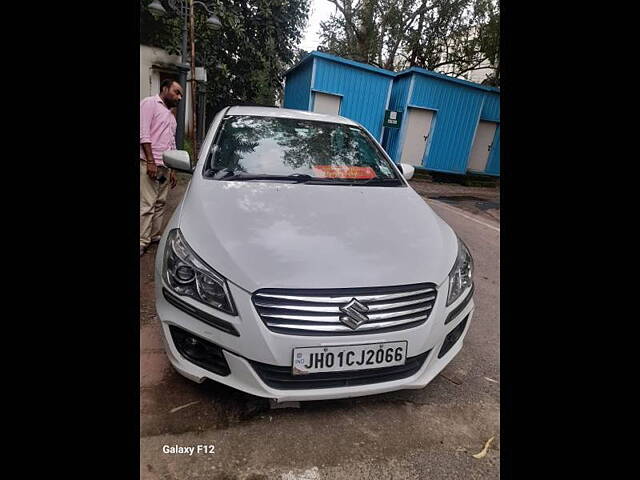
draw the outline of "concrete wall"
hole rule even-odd
[[[156,95],[159,93],[160,81],[160,74],[158,69],[153,68],[153,65],[162,64],[167,64],[176,65],[180,64],[180,57],[177,55],[170,55],[163,49],[144,45],[140,45],[140,100],[149,96]],[[188,84],[186,90],[186,94],[182,101],[186,102],[186,131],[189,132],[191,127],[191,107],[190,88]]]

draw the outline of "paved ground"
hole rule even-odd
[[[413,188],[424,197],[436,200],[456,206],[476,215],[492,221],[500,221],[500,192],[499,188],[476,187],[469,187],[456,184],[446,183],[440,183],[419,179],[415,179],[410,181]]]
[[[400,479],[498,479],[500,465],[499,406],[500,384],[499,344],[499,219],[456,208],[444,202],[428,200],[436,212],[452,226],[472,250],[476,267],[476,313],[461,353],[427,388],[348,400],[302,403],[299,409],[270,409],[266,401],[214,384],[196,385],[172,370],[164,354],[153,302],[153,249],[141,259],[141,361],[141,424],[141,479],[166,479],[263,480],[387,478]],[[215,445],[214,454],[174,454],[162,453],[164,446]],[[442,196],[443,186],[419,184],[423,197]],[[184,191],[184,183],[170,193],[169,204],[173,210]],[[484,458],[476,459],[471,455],[481,451],[487,439],[496,436]],[[446,195],[458,194],[479,197],[478,193],[459,193],[465,187],[453,186]]]

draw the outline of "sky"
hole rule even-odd
[[[310,5],[310,12],[307,29],[299,48],[300,48],[306,51],[314,51],[320,43],[319,37],[317,34],[320,28],[320,22],[328,19],[331,14],[335,12],[336,7],[327,0],[311,0]]]

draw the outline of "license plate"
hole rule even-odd
[[[406,364],[407,341],[370,344],[330,346],[322,347],[309,347],[293,348],[293,364],[292,371],[293,375],[303,375],[312,373],[372,369]]]

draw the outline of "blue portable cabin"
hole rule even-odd
[[[382,141],[384,112],[388,104],[395,73],[386,70],[321,52],[312,52],[286,73],[284,107],[288,108],[340,115],[361,123],[378,141]]]
[[[434,171],[463,174],[467,171],[499,176],[500,166],[499,144],[500,98],[498,89],[451,77],[415,67],[397,73],[320,52],[312,52],[286,74],[284,107],[342,115],[360,123],[379,140],[395,163],[407,163]],[[383,128],[385,109],[400,112],[400,129]]]
[[[388,129],[384,144],[386,150],[396,163],[408,163],[434,171],[463,174],[468,171],[499,176],[499,124],[500,98],[498,89],[447,76],[416,67],[396,73],[388,109],[402,112],[401,129]]]

